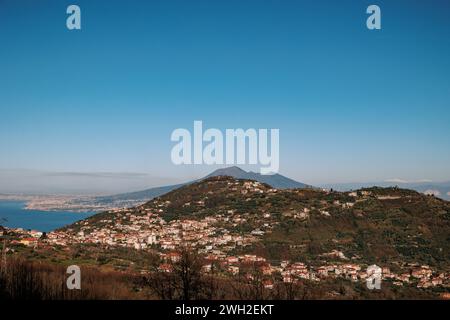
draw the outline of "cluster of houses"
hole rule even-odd
[[[87,221],[80,222],[79,230],[69,229],[62,231],[50,232],[47,237],[48,243],[65,246],[74,243],[91,243],[114,246],[130,247],[139,250],[151,248],[165,250],[174,250],[183,244],[198,249],[201,253],[218,252],[228,252],[240,246],[247,246],[257,241],[257,237],[265,233],[261,229],[256,229],[248,235],[233,234],[227,229],[216,225],[230,219],[219,216],[207,217],[201,220],[174,220],[167,222],[156,213],[149,209],[142,209],[140,213],[136,214],[131,210],[127,209],[114,218],[108,218],[98,221],[94,226]],[[239,218],[230,220],[235,223],[241,223],[245,221]]]
[[[246,216],[232,210],[207,216],[202,219],[178,219],[167,221],[162,218],[171,204],[171,201],[155,199],[150,206],[140,206],[128,209],[113,209],[104,214],[105,218],[93,221],[89,220],[80,221],[70,228],[49,233],[47,238],[49,243],[64,246],[73,243],[92,243],[113,246],[131,247],[140,250],[151,248],[162,250],[174,250],[181,245],[193,247],[203,254],[213,253],[219,255],[227,253],[239,247],[249,246],[272,229],[275,223],[271,218],[270,214],[266,214],[256,223],[256,227],[248,233],[232,232],[232,229],[248,223]],[[228,184],[236,184],[229,187],[244,192],[259,193],[264,192],[261,183],[247,181],[242,184],[238,182],[228,182]],[[195,206],[200,207],[204,206],[206,198],[205,199],[184,203],[183,207]],[[276,193],[276,188],[271,190]]]
[[[0,237],[7,239],[8,238],[12,238],[7,242],[11,245],[16,245],[18,244],[26,246],[35,247],[39,244],[39,242],[43,235],[43,232],[38,231],[34,230],[25,230],[21,228],[12,228],[0,227]]]
[[[208,217],[202,220],[175,220],[167,223],[156,215],[149,212],[145,215],[133,216],[130,211],[129,219],[134,223],[128,224],[116,223],[114,229],[106,228],[94,228],[88,232],[82,225],[75,236],[59,231],[50,233],[43,239],[43,232],[4,228],[0,229],[0,236],[7,234],[14,234],[14,239],[10,240],[10,244],[19,244],[32,247],[36,247],[41,240],[50,244],[67,245],[74,242],[95,243],[106,245],[132,247],[140,250],[149,247],[159,248],[159,254],[163,262],[159,267],[159,271],[168,272],[173,271],[173,263],[180,261],[181,255],[177,250],[180,246],[188,243],[206,258],[202,268],[202,272],[221,272],[235,276],[241,275],[249,279],[253,279],[255,271],[259,273],[265,287],[270,290],[275,282],[280,281],[287,283],[294,283],[302,279],[317,281],[328,278],[344,278],[354,281],[365,281],[368,275],[364,266],[353,263],[337,263],[313,267],[300,262],[282,261],[276,264],[272,264],[263,257],[252,254],[233,255],[229,253],[238,246],[249,245],[258,240],[253,234],[247,237],[232,235],[225,229],[212,226],[220,220],[216,217]],[[395,285],[414,284],[422,289],[437,286],[450,286],[450,274],[436,273],[428,265],[407,264],[402,267],[402,273],[398,274],[391,272],[389,268],[382,268],[382,279],[391,281]],[[342,252],[335,250],[325,255],[339,258],[343,260],[348,260]],[[153,227],[141,230],[140,225],[143,221],[148,226],[150,221]],[[100,221],[100,225],[106,223],[111,221]]]
[[[317,267],[309,267],[302,263],[294,263],[290,264],[286,261],[281,263],[282,270],[281,273],[284,282],[294,282],[300,278],[318,281],[330,277],[334,278],[341,277],[355,282],[360,281],[365,281],[368,276],[367,268],[357,264],[349,263],[324,265]],[[443,273],[438,273],[432,270],[429,266],[425,265],[407,264],[402,268],[403,272],[399,274],[394,273],[387,267],[381,268],[382,280],[389,280],[395,285],[399,286],[411,283],[416,283],[417,287],[427,288],[431,286],[450,285],[450,275]]]
[[[303,279],[314,281],[320,281],[329,278],[343,278],[356,282],[360,281],[365,282],[368,276],[367,267],[353,263],[331,264],[312,267],[300,262],[291,262],[287,260],[281,261],[278,265],[273,265],[264,258],[256,255],[247,254],[243,255],[229,256],[210,254],[205,257],[202,272],[209,273],[213,271],[216,273],[226,273],[233,276],[242,276],[248,280],[254,280],[256,274],[258,274],[265,288],[272,289],[277,280],[286,283],[295,283]],[[407,264],[402,268],[403,272],[399,274],[394,273],[387,267],[381,268],[381,274],[382,280],[389,281],[395,285],[400,286],[407,284],[414,284],[420,288],[427,288],[437,286],[450,286],[450,275],[433,271],[428,265]],[[178,262],[181,258],[181,253],[174,251],[173,252],[161,253],[162,262],[158,269],[163,272],[172,272],[174,263]]]

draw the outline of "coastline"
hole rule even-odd
[[[0,202],[0,213],[1,225],[10,228],[20,228],[26,230],[36,230],[44,232],[48,232],[94,215],[98,211],[81,211],[77,212],[64,210],[43,210],[27,207],[27,203],[26,200],[8,199],[2,199]]]
[[[88,197],[57,195],[28,195],[2,194],[0,197],[0,201],[19,201],[24,202],[24,210],[33,210],[51,212],[61,211],[68,212],[78,213],[93,212],[97,212],[111,209],[111,205],[100,204],[96,204],[93,197]]]

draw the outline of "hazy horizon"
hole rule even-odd
[[[98,195],[108,195],[116,193],[122,193],[138,191],[151,188],[188,182],[205,177],[216,169],[230,167],[228,166],[214,166],[208,171],[201,171],[196,175],[187,175],[183,177],[164,177],[142,172],[57,172],[33,170],[4,170],[0,169],[0,194],[35,194]],[[377,185],[381,186],[390,185],[429,185],[450,184],[450,179],[438,181],[426,180],[414,180],[390,179],[375,181],[351,181],[329,182],[325,181],[312,183],[303,179],[297,179],[279,172],[280,174],[296,181],[318,187],[349,187],[371,185]],[[242,165],[237,167],[245,169]],[[244,171],[252,171],[250,168]]]

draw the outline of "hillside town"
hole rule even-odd
[[[47,245],[65,247],[75,244],[95,244],[106,249],[116,247],[131,248],[129,250],[156,252],[162,259],[157,271],[171,272],[171,264],[180,258],[180,250],[187,247],[204,257],[203,271],[220,273],[252,279],[257,271],[267,289],[272,288],[275,281],[294,283],[301,279],[315,281],[332,278],[342,278],[357,282],[366,280],[368,264],[347,253],[337,249],[322,253],[318,256],[326,263],[308,265],[304,261],[274,260],[252,253],[252,247],[260,242],[285,220],[302,222],[307,220],[313,215],[318,215],[322,220],[355,208],[355,204],[375,198],[379,201],[394,201],[401,196],[394,194],[374,194],[370,191],[364,190],[344,194],[338,199],[315,201],[313,206],[303,203],[296,207],[276,214],[259,206],[257,215],[227,206],[223,207],[217,206],[215,213],[202,216],[183,215],[168,219],[168,213],[178,208],[196,213],[206,210],[211,193],[199,190],[199,197],[189,195],[189,201],[171,200],[167,197],[158,198],[148,203],[134,208],[114,209],[85,220],[80,221],[68,227],[45,234],[35,231],[27,231],[19,229],[9,230],[4,227],[2,233],[14,233],[17,237],[11,243],[35,248],[40,243]],[[426,264],[398,262],[398,272],[392,272],[389,267],[381,265],[383,280],[388,281],[397,286],[413,285],[419,288],[426,288],[439,286],[450,287],[450,275],[445,272],[438,272]],[[236,197],[241,196],[246,203],[255,199],[269,199],[282,192],[294,195],[304,192],[298,190],[280,191],[258,182],[228,179],[217,181]],[[325,196],[330,196],[330,190],[315,191]],[[216,187],[215,181],[208,181],[205,186],[212,185]],[[357,215],[364,216],[364,212],[356,211]],[[143,269],[143,273],[152,271]]]
[[[364,282],[368,276],[366,271],[367,265],[352,263],[336,263],[317,266],[309,266],[301,262],[296,262],[285,260],[275,264],[260,256],[251,254],[235,255],[229,255],[224,250],[216,249],[215,245],[223,245],[229,243],[241,243],[242,239],[224,238],[211,242],[196,241],[198,245],[202,244],[206,248],[198,251],[205,254],[205,262],[201,268],[204,273],[219,272],[233,276],[240,275],[249,280],[254,278],[256,273],[260,275],[266,289],[272,289],[275,282],[280,281],[287,283],[295,283],[301,279],[313,281],[319,281],[329,278],[342,278],[357,282]],[[388,281],[397,286],[414,285],[420,288],[426,288],[438,286],[450,288],[450,274],[434,271],[430,266],[417,264],[403,264],[403,273],[394,273],[387,267],[382,267],[382,281]],[[6,248],[6,253],[15,251],[11,247],[18,245],[37,248],[39,244],[44,245],[52,244],[63,246],[69,245],[69,241],[57,233],[48,233],[48,238],[41,232],[32,230],[14,229],[0,227],[0,237],[9,234],[14,234],[14,239],[9,242],[10,248]],[[172,272],[172,263],[176,262],[182,257],[178,250],[180,243],[174,243],[166,238],[160,245],[162,250],[158,253],[162,262],[158,267],[158,271],[165,272]],[[195,229],[195,226],[206,227],[207,223],[203,222],[199,224],[189,222],[181,224],[172,224],[169,228],[179,241],[186,239],[187,243],[201,238],[207,228]],[[121,241],[125,238],[119,235],[117,239],[121,245],[132,247],[139,250],[144,250],[159,243],[157,234],[150,234],[145,242]],[[78,240],[83,237],[83,241],[112,245],[116,245],[110,238],[104,237],[101,233],[97,233],[98,238],[94,236],[84,237],[80,232]],[[203,231],[194,239],[191,233],[182,231],[175,232],[174,230],[184,230],[184,226],[191,230]],[[331,252],[329,255],[344,256],[342,252]],[[149,272],[152,270],[145,270],[141,272]],[[137,242],[140,246],[134,246]]]

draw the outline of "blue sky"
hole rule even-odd
[[[208,166],[174,166],[170,160],[170,133],[177,128],[192,128],[194,120],[203,120],[204,126],[210,128],[280,128],[280,173],[307,183],[359,182],[392,179],[441,181],[450,179],[450,5],[447,1],[258,1],[254,0],[200,1],[33,1],[0,0],[0,172],[36,171],[78,173],[147,173],[147,179],[140,184],[159,184],[199,177],[215,169]],[[66,27],[66,9],[69,4],[79,4],[82,12],[82,31],[69,31]],[[371,4],[380,5],[382,13],[382,30],[372,32],[366,28],[366,7]],[[21,186],[28,185],[24,176]]]

